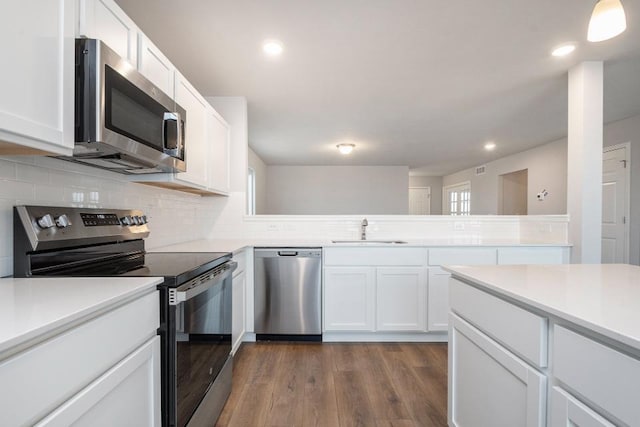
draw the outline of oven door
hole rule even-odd
[[[170,303],[174,309],[175,320],[174,357],[174,370],[171,374],[175,380],[173,404],[169,403],[175,410],[175,426],[185,426],[196,412],[200,403],[208,392],[230,355],[231,350],[232,292],[232,273],[238,265],[234,262],[228,262],[170,291]]]

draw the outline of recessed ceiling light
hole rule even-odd
[[[576,48],[576,45],[573,43],[567,43],[562,45],[555,48],[552,52],[552,56],[558,57],[562,57],[568,55],[573,52]]]
[[[496,148],[496,144],[493,142],[488,142],[484,145],[484,149],[488,151],[491,151],[495,149]]]
[[[337,147],[341,154],[346,155],[351,153],[355,147],[355,144],[338,144]]]
[[[279,56],[283,51],[283,44],[278,40],[273,39],[269,39],[264,41],[263,46],[263,51],[266,55],[271,56]]]

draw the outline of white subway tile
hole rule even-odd
[[[18,199],[32,201],[34,200],[34,185],[30,183],[15,181],[0,180],[0,199]]]
[[[32,165],[24,164],[16,164],[16,180],[23,181],[33,183],[43,183],[45,184],[49,182],[49,173],[48,169]]]
[[[16,176],[16,167],[15,163],[1,159],[0,160],[0,178],[3,179],[13,180]]]

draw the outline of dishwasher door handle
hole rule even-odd
[[[278,256],[289,256],[293,257],[298,256],[298,251],[278,251]]]

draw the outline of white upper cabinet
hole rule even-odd
[[[70,155],[74,144],[73,138],[74,102],[72,94],[74,90],[74,2],[70,0],[34,0],[4,2],[2,13],[5,18],[0,26],[0,37],[3,41],[3,64],[0,84],[0,155],[48,153]]]
[[[133,66],[137,66],[137,48],[138,28],[135,24],[113,0],[80,0],[78,12],[78,24],[76,36],[81,36],[89,38],[100,39],[105,43],[121,57],[127,59]]]
[[[166,94],[173,98],[175,96],[174,89],[174,83],[175,67],[164,55],[144,34],[140,32],[138,38],[138,60],[137,67],[140,72],[156,86]]]
[[[208,104],[204,99],[197,91],[183,76],[176,72],[175,77],[175,101],[186,110],[185,151],[185,159],[187,166],[186,172],[178,174],[178,180],[185,181],[206,188],[207,184],[207,163],[208,159],[207,134],[207,108]]]
[[[227,123],[212,107],[208,107],[207,112],[207,122],[208,164],[208,178],[207,183],[209,189],[220,194],[228,194],[230,185],[230,172],[229,168],[230,158],[230,129]]]

